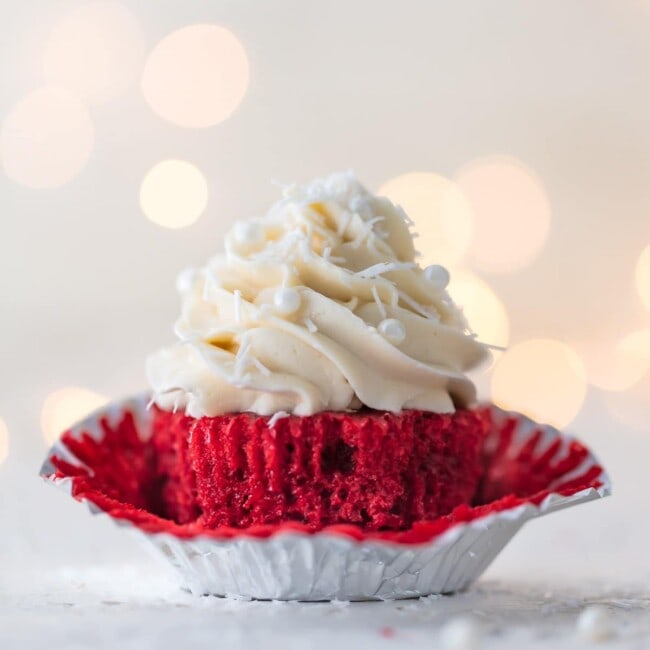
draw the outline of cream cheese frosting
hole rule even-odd
[[[180,341],[149,356],[146,369],[155,402],[165,410],[183,409],[193,418],[247,410],[262,415],[284,413],[305,416],[319,411],[357,409],[364,406],[394,412],[411,408],[448,413],[473,403],[476,390],[464,373],[486,358],[486,349],[469,330],[461,311],[451,300],[445,288],[450,278],[445,268],[436,265],[421,269],[417,263],[409,219],[402,209],[383,197],[371,195],[350,172],[319,179],[308,185],[285,187],[283,197],[264,217],[237,222],[225,236],[225,252],[212,258],[204,267],[181,272],[177,284],[182,300],[182,313],[174,329]]]

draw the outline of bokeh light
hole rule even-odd
[[[577,343],[576,348],[585,363],[588,381],[593,385],[604,390],[613,391],[625,391],[642,379],[645,374],[650,368],[650,329],[644,329],[626,335],[613,342],[602,339]]]
[[[477,335],[479,341],[492,345],[502,347],[508,344],[510,329],[509,318],[504,304],[489,285],[481,278],[466,270],[456,270],[451,273],[451,279],[448,289],[451,296],[462,309],[471,328]]]
[[[145,99],[154,111],[163,118],[179,126],[190,128],[208,127],[223,121],[231,115],[243,99],[249,84],[249,62],[244,47],[234,34],[226,28],[212,24],[199,24],[182,28],[169,34],[158,43],[147,59],[142,76],[142,89]]]
[[[143,212],[150,220],[159,225],[167,228],[176,229],[188,226],[195,222],[202,214],[207,204],[208,194],[207,182],[201,171],[191,163],[180,160],[166,160],[155,165],[144,177],[140,191],[140,202]]]
[[[58,88],[44,87],[32,92],[16,103],[5,118],[0,135],[0,153],[4,170],[10,179],[19,184],[35,188],[49,188],[61,186],[76,176],[88,161],[94,142],[94,128],[86,106],[71,94]]]
[[[581,359],[573,349],[560,341],[549,339],[531,339],[519,343],[508,349],[495,364],[492,377],[491,388],[492,398],[496,404],[504,408],[519,411],[540,422],[546,422],[559,427],[565,426],[572,421],[580,410],[585,398],[587,388],[584,365]]]
[[[446,266],[455,266],[462,260],[469,247],[473,230],[473,223],[471,205],[456,184],[444,177],[434,173],[414,172],[401,175],[387,181],[378,189],[378,194],[389,198],[392,202],[402,206],[414,223],[414,230],[420,235],[416,242],[416,247],[422,254],[421,261],[422,265],[439,264]]]
[[[41,426],[44,437],[48,444],[53,444],[62,433],[78,421],[93,411],[105,405],[108,401],[105,397],[90,390],[78,387],[64,387],[50,394],[44,402],[41,415]]]
[[[636,287],[642,302],[646,309],[650,310],[650,244],[642,252],[637,262],[636,269]]]
[[[478,160],[461,169],[455,180],[469,201],[474,219],[474,235],[469,252],[469,261],[484,272],[501,273],[520,269],[531,263],[541,250],[547,238],[550,225],[550,205],[542,183],[530,169],[515,159],[506,157],[496,157]]]
[[[136,80],[144,58],[145,46],[144,38],[135,17],[128,8],[119,3],[107,1],[97,1],[80,6],[54,25],[44,50],[43,59],[44,76],[48,84],[68,89],[91,103],[104,101],[120,95]]]
[[[9,433],[8,428],[4,420],[0,417],[0,465],[7,459],[9,452]]]

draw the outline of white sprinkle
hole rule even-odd
[[[377,289],[375,285],[370,288],[382,319],[386,319],[387,313],[384,306],[379,297]]]
[[[234,300],[235,322],[238,324],[240,324],[242,320],[241,301],[241,290],[234,290]]]
[[[385,339],[394,344],[402,343],[406,337],[406,331],[402,322],[396,319],[390,318],[380,322],[378,330]]]
[[[481,640],[481,631],[479,625],[473,618],[466,616],[461,616],[451,620],[442,627],[440,634],[442,646],[445,650],[478,650]]]
[[[296,311],[300,307],[301,299],[299,292],[295,289],[288,287],[283,287],[275,291],[274,298],[274,305],[282,314],[290,314]]]
[[[450,277],[448,270],[443,266],[434,264],[426,267],[423,272],[425,279],[437,289],[442,290],[446,288],[449,283]]]
[[[154,406],[156,399],[155,395],[154,397],[153,395],[148,402],[146,406],[146,410],[149,411]]]
[[[585,608],[579,615],[576,622],[576,631],[579,637],[583,640],[596,643],[602,642],[611,638],[613,631],[609,613],[607,609],[600,605],[592,605]]]
[[[289,417],[290,414],[284,411],[279,411],[275,413],[274,413],[268,421],[267,424],[270,428],[274,427],[278,420],[288,417]]]
[[[399,270],[411,269],[417,266],[415,263],[407,262],[383,262],[373,265],[354,274],[357,276],[363,278],[373,278],[388,272]]]
[[[271,375],[271,371],[263,364],[257,358],[253,358],[252,363],[263,375],[267,376]]]
[[[305,324],[309,332],[314,333],[318,331],[318,329],[316,325],[311,318],[307,317],[305,319]]]

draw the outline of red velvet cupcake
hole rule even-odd
[[[197,522],[205,528],[238,527],[296,521],[316,530],[331,524],[355,524],[367,530],[404,530],[419,521],[434,519],[473,499],[481,474],[480,451],[487,425],[479,412],[472,410],[475,392],[464,373],[485,358],[485,349],[469,331],[463,317],[446,292],[448,273],[439,265],[421,269],[416,262],[407,216],[388,200],[370,195],[351,174],[340,174],[301,189],[291,188],[266,217],[236,224],[226,238],[226,253],[211,260],[204,268],[182,274],[178,282],[184,305],[176,330],[180,342],[149,357],[147,370],[155,401],[153,441],[165,515],[179,523]]]

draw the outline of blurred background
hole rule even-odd
[[[223,235],[235,219],[263,213],[280,194],[274,183],[302,182],[335,171],[353,168],[367,187],[401,203],[416,223],[423,264],[442,263],[452,269],[451,291],[482,340],[506,349],[474,375],[482,396],[575,433],[594,448],[614,477],[615,497],[531,524],[498,559],[489,574],[501,578],[601,578],[632,581],[650,577],[645,551],[650,527],[650,503],[646,500],[650,433],[650,5],[647,0],[570,0],[542,3],[515,0],[438,2],[365,0],[318,2],[292,0],[144,1],[26,0],[0,3],[0,209],[1,390],[0,395],[0,582],[16,591],[68,566],[149,561],[132,538],[40,482],[36,474],[49,445],[64,427],[106,401],[146,389],[143,364],[147,353],[170,341],[179,306],[173,283],[181,268],[201,264],[220,248]]]

